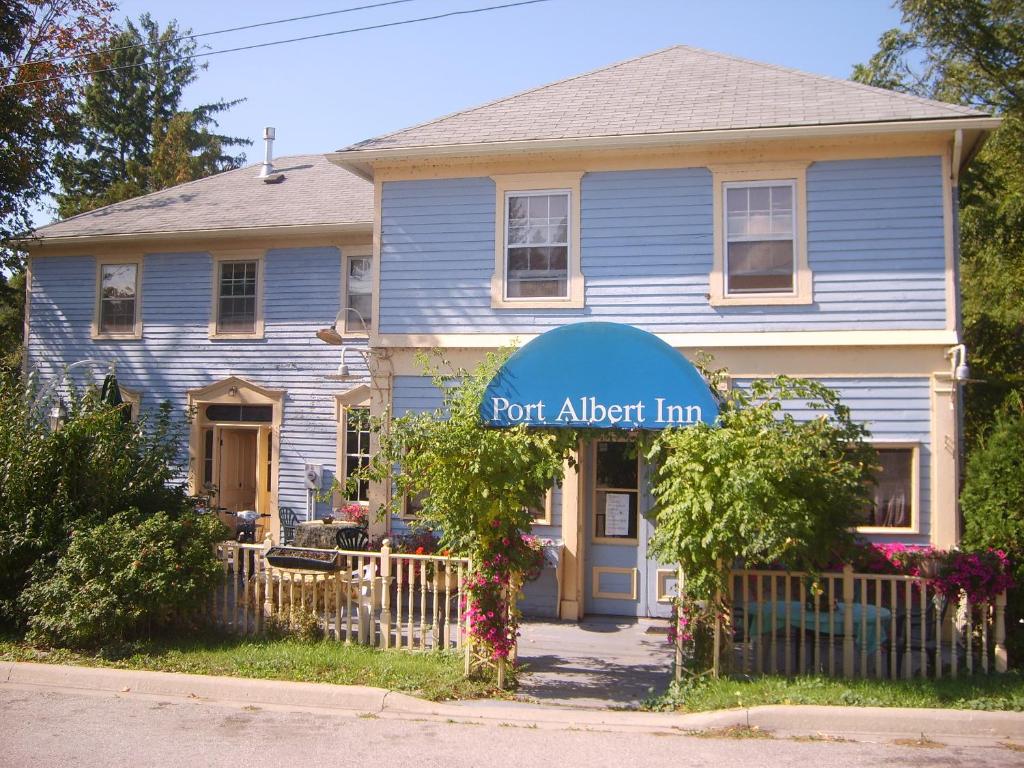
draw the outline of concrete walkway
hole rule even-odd
[[[635,709],[648,697],[663,692],[671,681],[674,653],[667,641],[668,620],[617,617],[589,617],[581,622],[523,621],[519,644],[519,660],[525,670],[520,675],[519,700],[544,704],[591,709]]]

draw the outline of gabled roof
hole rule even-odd
[[[332,163],[322,155],[280,156],[274,160],[274,170],[285,178],[278,183],[267,183],[258,177],[260,164],[225,172],[77,215],[37,229],[34,236],[45,242],[96,237],[149,236],[156,238],[171,235],[247,231],[257,233],[284,227],[292,231],[304,228],[329,227],[371,230],[373,213],[373,185]]]
[[[675,46],[466,110],[390,134],[360,142],[342,150],[355,163],[360,152],[500,143],[718,131],[746,129],[988,117],[984,113],[962,106],[933,101],[847,81],[685,46]]]

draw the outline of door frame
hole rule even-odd
[[[206,429],[214,429],[213,478],[220,478],[219,455],[220,430],[224,428],[257,429],[257,511],[271,515],[268,530],[276,543],[280,528],[278,505],[281,430],[285,390],[275,390],[266,388],[236,376],[230,376],[205,387],[187,390],[187,405],[191,423],[189,445],[189,492],[196,497],[204,492],[202,479],[203,461],[205,457],[203,436]],[[222,422],[205,419],[205,407],[214,404],[253,405],[272,405],[272,422]],[[271,455],[267,456],[267,438],[272,436]],[[270,489],[266,490],[268,458]]]

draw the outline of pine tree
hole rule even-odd
[[[182,108],[183,92],[206,66],[195,64],[196,43],[173,20],[162,29],[148,14],[141,15],[137,25],[130,20],[91,63],[90,70],[107,70],[93,74],[78,108],[76,148],[58,167],[62,191],[57,197],[59,213],[64,217],[240,166],[245,154],[230,155],[224,149],[250,144],[248,140],[217,134],[217,116],[240,101],[220,101],[187,109]]]

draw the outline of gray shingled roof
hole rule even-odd
[[[537,140],[568,139],[718,130],[978,117],[987,115],[965,107],[933,101],[841,80],[685,46],[676,46],[528,91],[351,146],[342,151],[373,150]]]
[[[264,229],[283,226],[324,225],[370,225],[373,217],[373,185],[332,163],[322,155],[281,156],[274,160],[275,170],[285,176],[280,183],[268,184],[257,177],[259,164],[222,173],[74,216],[38,229],[35,234],[42,239],[112,235],[162,234],[240,228]]]

